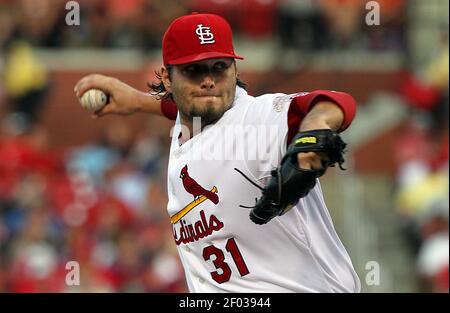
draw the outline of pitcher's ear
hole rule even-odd
[[[160,71],[161,75],[161,80],[164,85],[165,89],[170,93],[171,91],[171,82],[170,78],[169,71],[165,66],[162,66]]]

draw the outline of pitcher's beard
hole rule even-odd
[[[192,122],[194,118],[200,118],[202,128],[210,124],[214,123],[222,117],[227,109],[217,109],[212,106],[207,106],[200,109],[193,106],[188,110],[183,109],[185,108],[180,107],[179,109],[181,114],[187,119]]]

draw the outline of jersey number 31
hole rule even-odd
[[[203,257],[205,261],[209,261],[214,254],[215,258],[212,261],[217,270],[221,270],[221,274],[217,271],[211,272],[211,275],[214,280],[220,284],[229,281],[232,271],[228,264],[225,261],[224,252],[220,249],[214,246],[215,245],[211,245],[204,248],[203,253]],[[235,238],[229,238],[225,247],[227,252],[230,253],[237,268],[241,276],[249,275],[249,271],[234,239]]]

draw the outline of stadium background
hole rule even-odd
[[[94,121],[79,105],[72,91],[76,81],[84,75],[94,72],[115,76],[141,90],[147,90],[146,83],[155,79],[154,70],[160,66],[160,41],[165,28],[176,17],[193,11],[218,13],[227,18],[234,29],[236,51],[247,59],[238,62],[242,79],[249,84],[249,93],[256,95],[268,92],[293,92],[320,89],[342,90],[353,94],[358,103],[358,117],[344,136],[350,145],[346,172],[331,170],[322,180],[325,196],[338,232],[351,256],[365,292],[448,292],[448,0],[378,0],[381,10],[380,25],[366,25],[365,0],[126,0],[80,0],[81,18],[79,26],[67,26],[65,0],[0,0],[0,292],[186,292],[183,272],[178,259],[166,210],[166,172],[171,123],[165,119],[141,114],[129,117],[108,116]],[[66,261],[80,262],[81,285],[68,287],[65,283]],[[377,265],[380,270],[379,283],[372,275]]]

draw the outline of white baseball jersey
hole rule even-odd
[[[296,95],[271,94],[255,97],[248,95],[244,89],[237,87],[235,99],[230,109],[216,122],[180,145],[178,133],[182,130],[178,116],[174,127],[168,169],[168,211],[171,218],[174,237],[185,272],[188,288],[192,292],[360,292],[360,283],[349,257],[335,230],[329,213],[325,204],[319,183],[287,213],[273,219],[265,225],[256,225],[249,218],[249,210],[238,205],[254,206],[256,198],[261,197],[261,192],[233,168],[237,168],[257,182],[262,188],[267,182],[272,168],[278,166],[285,152],[288,131],[287,114],[291,100]]]

